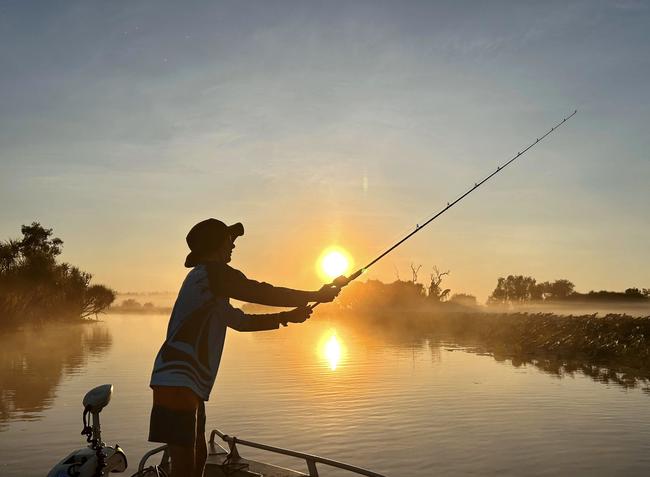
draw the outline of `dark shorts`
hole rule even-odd
[[[188,388],[169,386],[153,386],[153,404],[150,421],[149,441],[163,443],[185,447],[195,447],[198,440],[205,440],[205,410],[204,401]]]

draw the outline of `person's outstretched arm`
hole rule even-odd
[[[307,320],[311,314],[312,310],[306,306],[302,306],[289,311],[272,314],[247,314],[240,310],[228,304],[227,323],[229,327],[242,332],[262,331],[269,330],[278,329],[280,324],[287,325],[287,323],[301,323]]]
[[[224,264],[210,263],[207,267],[211,290],[217,296],[232,298],[243,301],[265,305],[285,307],[301,306],[311,302],[319,302],[323,303],[330,302],[339,294],[340,288],[328,285],[323,286],[319,291],[308,291],[274,286],[268,283],[249,279],[240,271]]]

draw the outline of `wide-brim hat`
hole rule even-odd
[[[186,241],[191,251],[187,256],[185,262],[185,267],[192,268],[199,264],[202,258],[205,254],[213,251],[223,245],[225,239],[229,236],[233,240],[240,236],[244,235],[244,228],[242,224],[238,223],[228,226],[221,221],[213,218],[209,218],[198,223],[192,227],[186,237]]]

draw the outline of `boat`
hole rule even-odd
[[[370,477],[387,477],[376,472],[346,463],[302,452],[255,442],[228,435],[215,428],[210,434],[204,477],[319,477],[321,469],[325,467],[341,469],[347,471],[352,475],[358,475]],[[119,445],[111,446],[105,445],[101,438],[100,413],[109,403],[113,392],[113,385],[105,384],[90,390],[83,399],[83,426],[82,434],[87,437],[88,446],[75,450],[55,465],[48,474],[48,477],[99,477],[114,473],[125,472],[128,466],[125,452]],[[171,464],[167,445],[162,445],[147,452],[140,461],[137,470],[131,477],[169,477]],[[287,456],[302,460],[307,472],[282,467],[268,463],[248,459],[241,456],[239,447],[249,447],[279,455]],[[156,464],[149,462],[158,459]],[[217,442],[218,437],[221,443]]]
[[[246,440],[225,434],[215,428],[210,435],[207,459],[203,477],[316,477],[320,476],[318,465],[346,470],[353,475],[361,475],[369,477],[385,477],[384,475],[353,465],[315,455]],[[250,447],[281,455],[289,456],[304,461],[308,473],[303,472],[245,458],[240,455],[238,445]],[[147,477],[156,475],[157,470],[162,476],[169,471],[170,464],[166,444],[147,452],[139,462],[138,471],[134,476],[140,476]],[[160,464],[156,465],[147,465],[148,460],[157,454],[161,454]],[[214,440],[218,436],[229,448],[224,447]]]

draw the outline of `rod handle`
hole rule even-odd
[[[365,271],[364,268],[361,268],[348,277],[342,276],[335,278],[331,284],[332,285],[341,288],[348,285],[352,281],[359,277]],[[317,302],[309,306],[312,310],[318,306],[321,302]]]

